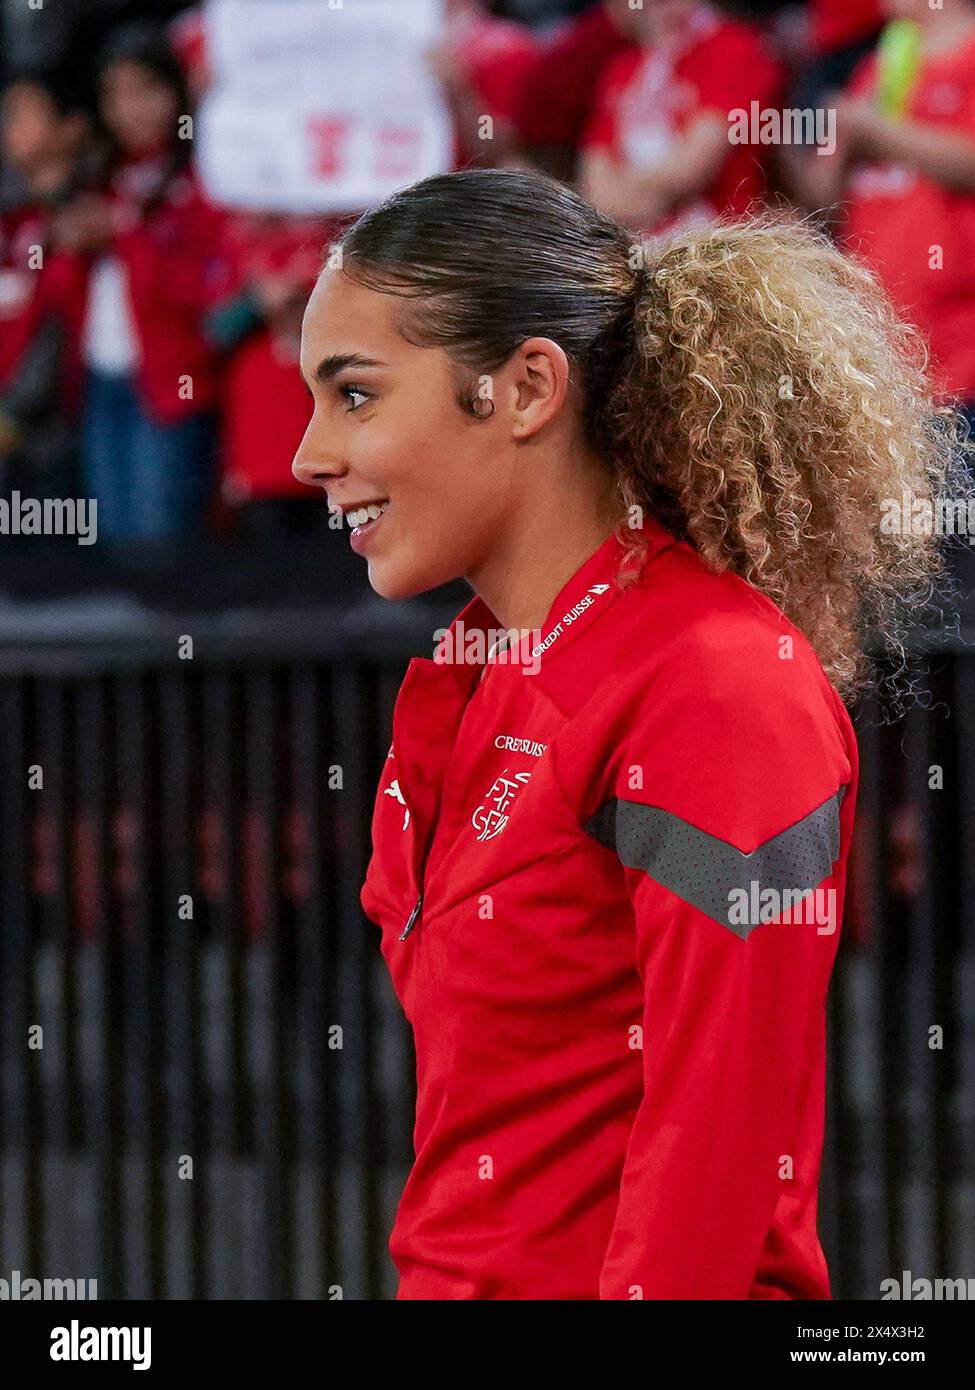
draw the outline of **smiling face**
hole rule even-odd
[[[353,545],[367,559],[370,584],[383,598],[406,598],[475,572],[524,502],[525,464],[511,447],[511,414],[499,405],[518,396],[506,367],[492,378],[495,413],[481,421],[463,412],[456,396],[463,383],[477,384],[477,374],[463,372],[441,349],[416,347],[401,336],[394,320],[406,303],[402,298],[367,289],[336,268],[322,274],[309,301],[302,328],[301,372],[313,395],[314,412],[294,459],[293,471],[298,480],[325,488],[330,506],[347,513],[369,503],[385,506],[380,518],[353,536]]]

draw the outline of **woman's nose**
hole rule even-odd
[[[329,479],[341,476],[347,470],[336,454],[324,447],[321,441],[316,442],[310,429],[302,440],[297,450],[292,463],[292,473],[296,480],[304,484],[320,486]]]

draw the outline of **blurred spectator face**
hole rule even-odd
[[[101,107],[103,120],[117,142],[129,154],[141,154],[159,149],[172,142],[176,120],[179,114],[177,95],[170,86],[152,71],[135,62],[119,61],[108,66],[101,78]]]
[[[24,174],[53,159],[68,156],[75,151],[84,135],[86,123],[81,114],[63,114],[42,86],[26,79],[12,83],[5,91],[0,106],[0,145],[3,157],[19,172]]]
[[[699,0],[643,0],[642,8],[633,11],[629,29],[637,41],[646,44],[661,43],[677,36],[682,32],[692,14],[699,6]]]
[[[477,373],[460,371],[443,350],[417,347],[399,333],[394,315],[404,311],[404,299],[366,289],[335,268],[321,275],[305,311],[301,347],[301,371],[313,394],[313,413],[292,465],[298,480],[325,488],[330,509],[386,503],[386,509],[361,540],[372,589],[389,600],[412,596],[475,571],[498,531],[506,529],[526,482],[522,460],[515,466],[502,443],[509,438],[500,408],[481,421],[464,412],[457,395],[466,387],[477,390]],[[325,358],[353,353],[383,363],[376,367],[346,366],[324,384],[316,380],[316,371]],[[514,388],[501,367],[492,375],[492,396],[497,403],[508,401]]]

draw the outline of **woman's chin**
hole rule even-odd
[[[381,562],[377,560],[369,563],[368,570],[369,584],[377,595],[388,600],[401,600],[411,598],[431,590],[448,581],[451,576],[442,579],[428,570],[414,569]]]
[[[422,583],[418,576],[399,571],[395,567],[379,563],[370,564],[368,568],[369,583],[376,594],[382,598],[389,600],[397,600],[409,598],[424,591],[428,586]]]

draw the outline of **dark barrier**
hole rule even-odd
[[[861,789],[844,933],[830,996],[829,1123],[820,1225],[831,1263],[836,1297],[879,1298],[882,1280],[953,1278],[975,1278],[975,755],[975,651],[962,643],[933,654],[917,699],[897,723],[887,723],[875,700],[863,702],[856,719],[861,758]]]
[[[0,645],[0,1085],[0,1278],[96,1279],[98,1298],[386,1298],[396,1289],[384,1243],[411,1160],[412,1050],[378,950],[378,934],[359,909],[374,791],[389,743],[392,703],[409,654],[429,651],[432,628],[451,617],[404,607],[395,634],[375,625],[369,605],[342,625],[270,615],[143,629]],[[837,1297],[879,1298],[881,1279],[975,1275],[975,940],[971,851],[975,786],[975,659],[961,648],[933,657],[924,702],[893,726],[869,703],[857,715],[863,762],[858,835],[830,1013],[829,1136],[824,1162],[821,1226]]]

